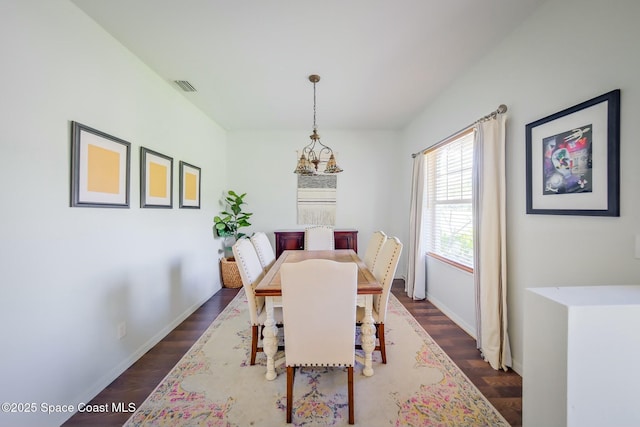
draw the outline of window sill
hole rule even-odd
[[[473,274],[474,271],[473,268],[463,265],[459,263],[446,258],[436,254],[435,253],[427,252],[427,256],[438,260],[442,262],[452,266],[456,268],[467,272]]]

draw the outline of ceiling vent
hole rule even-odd
[[[183,91],[188,92],[194,92],[196,91],[195,87],[191,85],[188,81],[184,80],[176,80],[174,81]]]

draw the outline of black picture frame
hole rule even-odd
[[[71,184],[70,207],[98,207],[129,208],[130,200],[130,159],[131,143],[75,121],[71,121]]]
[[[200,209],[200,199],[201,169],[198,167],[180,160],[179,165],[179,207],[189,209]]]
[[[140,156],[140,204],[141,208],[173,208],[173,158],[152,150],[145,147],[141,147]]]
[[[619,201],[620,187],[620,89],[616,89],[526,125],[526,214],[600,216],[620,216],[620,205]]]

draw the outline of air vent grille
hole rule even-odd
[[[194,86],[192,84],[185,80],[176,80],[174,81],[183,91],[188,92],[195,92],[196,90]]]

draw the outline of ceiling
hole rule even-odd
[[[328,0],[313,2],[304,0],[71,0],[75,4],[189,100],[227,130],[281,130],[311,128],[313,120],[313,86],[308,79],[309,74],[318,74],[322,79],[316,84],[318,129],[401,129],[457,77],[523,22],[544,0]],[[183,92],[174,82],[186,79],[197,92]]]

